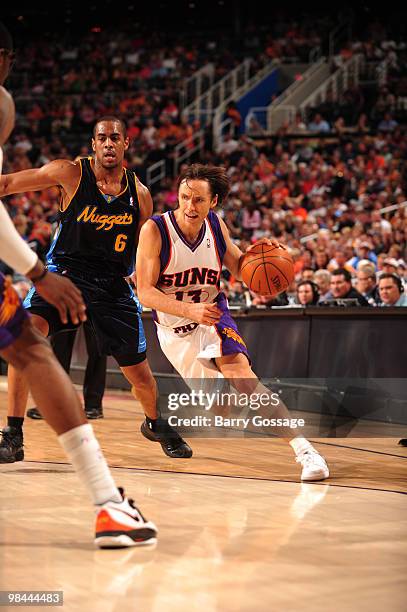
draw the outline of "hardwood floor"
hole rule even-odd
[[[146,441],[138,431],[143,417],[136,403],[126,392],[108,391],[105,397],[105,419],[92,422],[117,482],[126,488],[145,514],[159,526],[159,540],[155,549],[100,551],[93,549],[93,509],[51,431],[43,421],[25,420],[26,461],[0,466],[0,545],[0,590],[63,590],[65,610],[161,612],[165,610],[218,612],[241,611],[354,611],[405,610],[406,597],[407,541],[406,482],[407,450],[397,446],[397,438],[325,439],[314,442],[330,464],[331,479],[316,484],[300,484],[299,468],[288,445],[279,439],[188,439],[195,452],[191,460],[171,460],[163,454],[159,445]],[[1,415],[5,414],[5,379],[0,386]]]

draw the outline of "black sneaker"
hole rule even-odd
[[[397,443],[400,445],[404,447],[407,447],[407,439],[399,439],[401,440]]]
[[[99,407],[85,407],[85,412],[86,416],[89,420],[98,419],[104,418],[102,405]]]
[[[2,431],[2,438],[0,442],[0,463],[12,463],[17,461],[21,461],[24,459],[23,440],[22,432],[12,427],[7,426]]]
[[[32,419],[39,420],[43,419],[43,417],[36,407],[35,407],[28,409],[26,413],[27,417],[31,418]]]
[[[167,420],[160,418],[156,420],[156,431],[152,431],[145,420],[141,426],[141,432],[148,440],[160,443],[165,454],[172,458],[188,458],[192,457],[193,451],[189,446],[169,424]]]

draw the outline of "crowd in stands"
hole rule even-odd
[[[20,46],[17,59],[7,84],[14,95],[17,109],[17,128],[11,142],[26,153],[32,166],[41,165],[45,160],[67,154],[74,158],[88,142],[91,129],[96,117],[119,112],[127,124],[132,143],[128,155],[129,164],[143,174],[146,168],[157,160],[170,156],[174,146],[201,130],[200,122],[183,120],[181,112],[189,91],[183,87],[186,80],[199,69],[204,69],[203,91],[228,73],[245,59],[250,57],[250,75],[254,74],[271,60],[284,57],[289,61],[309,61],[309,52],[321,43],[320,29],[330,30],[334,21],[329,17],[303,19],[297,22],[283,19],[264,28],[248,24],[238,38],[229,35],[197,37],[167,32],[153,32],[127,23],[120,26],[121,36],[117,36],[117,29],[96,27],[79,37],[58,32],[45,38],[33,35]],[[18,158],[12,166],[18,168],[21,162]],[[8,158],[13,162],[13,149]]]
[[[296,130],[284,129],[275,137],[254,138],[236,133],[226,138],[216,152],[209,144],[202,155],[201,162],[225,165],[232,185],[228,200],[221,212],[235,242],[244,250],[259,238],[273,236],[289,247],[295,263],[295,280],[285,293],[274,299],[253,295],[225,271],[221,286],[236,307],[321,304],[340,299],[363,305],[407,305],[402,289],[407,282],[407,236],[406,185],[407,132],[405,123],[394,119],[397,80],[390,77],[395,69],[404,79],[406,68],[405,48],[398,48],[385,84],[380,84],[367,113],[363,88],[352,90],[346,100],[314,111],[307,124],[300,115],[296,118]],[[108,32],[92,32],[75,45],[56,44],[51,54],[48,44],[32,41],[21,52],[9,87],[15,94],[18,113],[16,129],[6,150],[4,172],[12,172],[43,164],[58,157],[71,158],[89,154],[89,139],[95,119],[104,114],[118,114],[127,121],[131,143],[127,164],[137,171],[161,155],[170,155],[175,144],[201,127],[181,120],[178,92],[180,82],[198,67],[211,64],[218,78],[233,67],[238,59],[225,44],[179,42],[175,46],[154,36],[110,41]],[[41,256],[47,251],[58,214],[59,189],[49,189],[43,192],[20,194],[4,199],[18,231]],[[288,23],[266,40],[255,30],[248,27],[244,37],[244,53],[263,47],[259,62],[281,55],[303,58],[318,41],[317,29]],[[154,196],[155,211],[162,212],[175,207],[177,200],[174,178],[167,176]],[[363,53],[377,57],[377,45],[364,43]],[[294,139],[292,135],[302,131],[315,133],[313,138]],[[357,125],[355,132],[340,130],[342,116],[345,125]],[[388,46],[382,59],[388,61],[394,47]],[[323,139],[317,133],[336,134],[337,138]],[[23,294],[28,283],[17,277]]]
[[[305,131],[342,134],[351,133],[365,133],[373,130],[386,131],[393,131],[399,123],[405,123],[407,118],[407,43],[403,40],[397,41],[379,37],[377,40],[371,39],[350,43],[343,48],[333,61],[333,71],[342,66],[357,54],[361,59],[361,70],[358,83],[352,83],[337,97],[333,91],[329,91],[324,101],[316,107],[307,109],[302,115],[298,114],[293,124],[284,127],[292,133]]]
[[[359,286],[363,287],[363,279],[358,277],[359,271],[375,280],[383,273],[394,273],[407,281],[407,209],[403,205],[406,199],[406,181],[407,131],[399,127],[395,131],[327,144],[322,139],[299,143],[291,140],[266,139],[256,142],[244,135],[240,137],[236,148],[230,153],[205,152],[204,162],[225,165],[231,180],[231,191],[226,206],[220,211],[235,241],[243,251],[259,238],[273,236],[289,247],[295,262],[295,281],[288,291],[288,295],[277,298],[277,304],[300,302],[297,295],[297,283],[303,280],[312,280],[319,286],[318,270],[332,277],[338,269],[350,274]],[[58,190],[52,189],[45,192],[9,196],[7,203],[19,231],[42,253],[47,247],[58,206]],[[242,305],[270,303],[252,295],[247,296],[241,284],[225,273],[224,284],[232,302]],[[174,180],[168,177],[154,198],[156,212],[161,212],[176,207],[177,199]],[[325,277],[320,294],[325,299],[343,297],[348,291],[337,293]],[[367,301],[372,305],[385,301],[377,292],[374,299]],[[396,209],[385,210],[395,205],[401,205]]]

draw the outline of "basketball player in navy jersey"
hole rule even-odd
[[[35,328],[29,315],[22,305],[10,279],[0,273],[0,356],[25,378],[29,385],[31,392],[47,422],[55,431],[62,446],[80,479],[89,493],[97,512],[95,542],[98,547],[125,547],[156,542],[157,528],[144,518],[132,502],[124,497],[123,491],[116,487],[92,428],[86,421],[84,412],[72,383],[56,359],[48,342]],[[0,200],[0,258],[18,272],[30,278],[39,294],[55,307],[63,323],[67,323],[69,314],[70,319],[75,325],[86,320],[85,306],[80,292],[68,278],[48,271],[43,264],[18,234],[4,206]],[[14,102],[3,86],[10,69],[13,53],[12,39],[7,29],[0,22],[0,145],[5,143],[14,125]],[[12,416],[3,433],[3,442],[17,437]],[[0,176],[2,167],[2,150],[0,146]]]
[[[232,241],[225,224],[213,210],[224,201],[229,191],[229,180],[224,168],[194,164],[182,172],[178,180],[178,208],[146,222],[141,231],[136,265],[138,294],[141,303],[155,310],[158,338],[163,352],[182,377],[187,380],[224,377],[241,392],[269,392],[258,380],[251,368],[247,349],[230,314],[225,296],[218,291],[222,266],[226,267],[236,279],[241,280],[240,270],[243,254]],[[302,466],[301,479],[307,481],[322,480],[330,475],[324,459],[304,437],[287,428],[284,433]],[[289,417],[288,409],[280,402],[275,411],[275,417]]]
[[[140,402],[146,415],[145,429],[155,435],[167,456],[185,458],[192,456],[192,451],[166,420],[158,417],[156,385],[146,358],[146,343],[141,318],[141,307],[125,278],[133,273],[139,229],[152,213],[152,199],[148,190],[135,175],[123,166],[124,156],[129,144],[124,123],[116,117],[109,116],[100,118],[95,124],[92,145],[95,156],[74,161],[55,160],[39,168],[2,176],[0,180],[0,195],[43,189],[58,185],[61,191],[60,222],[47,257],[47,269],[70,278],[82,293],[87,307],[88,320],[94,331],[101,354],[113,355],[132,387],[133,393]],[[62,325],[55,308],[49,305],[33,288],[26,297],[24,304],[31,314],[34,325],[43,335],[54,334],[67,327]],[[22,424],[29,389],[23,376],[13,368],[9,369],[9,415]],[[22,437],[20,445],[0,444],[0,462],[13,461],[23,458]]]

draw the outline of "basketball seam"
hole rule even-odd
[[[260,255],[254,259],[252,259],[241,266],[241,270],[242,270],[248,265],[254,263],[259,260],[263,260],[264,262],[268,261],[264,258],[276,258],[281,259],[281,260],[291,264],[293,263],[292,260],[278,255],[271,256],[266,254],[265,256],[261,255]]]
[[[288,279],[284,273],[276,266],[271,262],[263,262],[273,266],[285,279],[287,283],[287,287],[288,287],[290,283],[289,283]]]

